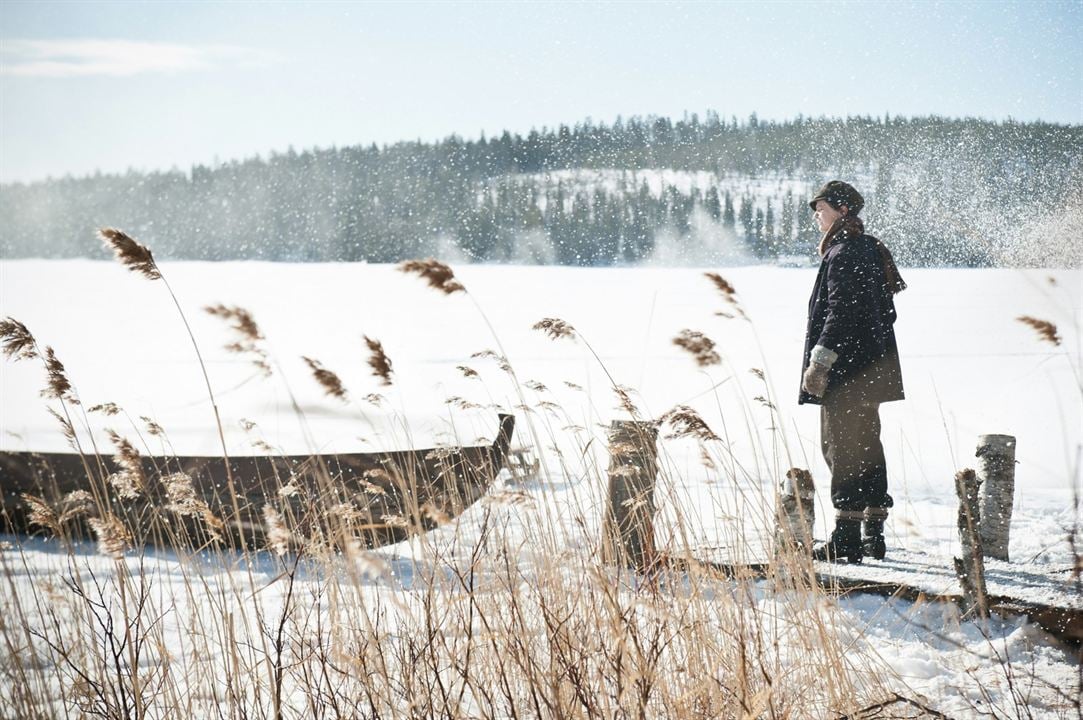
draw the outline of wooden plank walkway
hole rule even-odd
[[[1078,578],[1074,578],[1070,569],[1034,563],[1018,564],[985,558],[985,567],[990,609],[1005,617],[1025,617],[1059,639],[1075,648],[1083,649],[1083,599]],[[919,602],[946,602],[958,604],[962,601],[962,591],[949,557],[940,557],[919,552],[890,549],[884,561],[869,560],[857,565],[822,563],[813,564],[819,585],[834,594],[865,593]],[[697,552],[692,562],[673,556],[665,556],[664,563],[683,568],[693,565],[731,577],[768,578],[771,570],[768,562],[730,563],[718,551],[711,553]]]

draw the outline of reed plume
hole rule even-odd
[[[79,401],[74,395],[71,384],[67,377],[65,367],[58,359],[52,347],[46,346],[44,359],[47,375],[47,387],[42,392],[42,396],[51,399],[60,399],[78,405]]]
[[[177,472],[162,477],[161,482],[165,489],[168,501],[166,509],[183,517],[198,518],[202,520],[209,537],[212,541],[218,541],[222,539],[221,531],[225,528],[224,522],[215,515],[206,502],[199,497],[193,485],[192,478],[187,473]]]
[[[736,291],[734,287],[718,273],[711,272],[703,273],[716,287],[723,295],[728,302],[733,302]]]
[[[569,338],[573,340],[576,336],[576,332],[573,326],[562,320],[554,318],[545,318],[531,326],[532,329],[545,332],[551,339]]]
[[[269,505],[264,505],[263,510],[267,547],[280,556],[284,555],[288,550],[292,535],[280,513]]]
[[[74,427],[70,420],[56,411],[51,407],[46,407],[46,409],[57,421],[60,424],[62,433],[71,448],[77,452],[80,452],[78,443]]]
[[[309,367],[312,372],[314,377],[328,395],[332,396],[344,401],[348,401],[348,395],[340,378],[333,372],[327,369],[317,360],[302,355],[302,358]]]
[[[35,525],[49,530],[55,535],[60,535],[60,522],[56,512],[43,498],[25,493],[20,495],[29,510],[28,519],[29,525]]]
[[[693,408],[683,405],[678,405],[661,416],[658,420],[658,424],[669,425],[670,431],[665,437],[669,439],[692,437],[701,441],[714,441],[720,439],[709,427]]]
[[[387,526],[393,528],[408,528],[410,524],[407,519],[400,515],[383,514],[379,519]]]
[[[151,251],[145,246],[139,243],[121,230],[114,228],[100,228],[98,234],[105,245],[113,251],[116,258],[131,271],[142,275],[149,280],[157,280],[162,278]]]
[[[299,480],[296,475],[292,475],[286,484],[279,488],[277,492],[279,497],[287,498],[296,496],[300,494],[301,490],[300,486],[298,484]]]
[[[11,317],[0,320],[0,346],[4,355],[15,361],[37,358],[38,353],[35,339],[25,325]]]
[[[769,409],[776,409],[776,407],[773,402],[772,402],[763,396],[758,395],[758,396],[753,397],[753,400],[760,403],[760,404]]]
[[[88,408],[88,412],[100,413],[107,416],[113,416],[118,415],[121,411],[119,407],[114,403],[110,402],[97,404]]]
[[[59,522],[62,525],[78,517],[85,515],[96,506],[93,496],[87,490],[75,490],[65,495],[59,502],[58,507],[60,511]]]
[[[477,409],[481,407],[481,406],[465,399],[459,396],[452,396],[444,400],[446,404],[451,405],[459,409],[464,410]]]
[[[164,436],[164,430],[157,422],[146,416],[140,416],[140,419],[144,422],[148,434],[152,436]]]
[[[251,313],[245,309],[238,306],[227,306],[220,303],[215,305],[205,306],[204,310],[210,315],[221,318],[229,323],[230,328],[252,342],[265,339]]]
[[[634,417],[639,416],[639,411],[631,398],[632,389],[626,386],[613,383],[612,387],[618,399],[620,408]]]
[[[733,285],[717,273],[711,272],[703,273],[718,290],[722,295],[724,300],[733,307],[737,315],[745,319],[748,319],[743,309],[741,308],[736,296],[736,290]],[[715,314],[732,319],[732,314],[719,311]]]
[[[101,518],[89,518],[88,523],[97,537],[99,552],[115,560],[121,559],[124,553],[131,545],[131,534],[118,517],[111,513],[107,513]]]
[[[271,377],[272,369],[266,352],[258,343],[265,338],[251,313],[243,308],[236,306],[227,306],[220,303],[216,305],[205,306],[204,311],[227,322],[232,330],[239,335],[240,340],[226,345],[225,349],[233,353],[250,355],[253,363],[265,377]]]
[[[401,272],[417,275],[428,282],[429,286],[448,295],[458,292],[465,292],[465,287],[455,278],[454,273],[449,266],[433,258],[422,260],[411,260],[401,263],[398,268]]]
[[[717,464],[716,464],[705,446],[700,445],[700,462],[702,466],[708,470],[713,471],[717,470]],[[710,482],[709,478],[707,482]]]
[[[464,378],[478,378],[479,376],[476,370],[464,365],[459,365],[455,368],[460,371]]]
[[[497,353],[490,349],[480,351],[476,352],[471,355],[471,359],[479,359],[486,358],[495,360],[499,368],[503,371],[509,374],[513,374],[513,370],[505,356]]]
[[[391,378],[392,372],[392,366],[391,361],[386,354],[380,341],[367,336],[363,336],[364,341],[369,350],[369,356],[368,363],[372,370],[375,376],[381,378],[383,384],[388,386],[392,384]]]
[[[706,367],[721,364],[721,357],[715,349],[715,342],[700,332],[687,329],[682,329],[677,337],[673,339],[673,344],[683,348],[691,354],[699,367]]]
[[[146,480],[139,451],[127,440],[111,429],[106,431],[115,448],[114,462],[122,469],[108,477],[108,481],[114,488],[120,497],[126,499],[135,499],[146,490]]]
[[[190,516],[200,513],[202,505],[206,505],[198,497],[192,482],[192,478],[188,474],[181,472],[176,472],[161,478],[161,482],[165,490],[169,502],[165,508],[181,516]]]
[[[1041,341],[1048,342],[1056,346],[1060,346],[1061,342],[1057,327],[1054,323],[1029,316],[1021,316],[1016,319],[1027,325],[1035,330],[1039,335]]]

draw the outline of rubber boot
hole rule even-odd
[[[813,551],[813,559],[817,561],[860,563],[864,555],[864,550],[861,538],[861,524],[864,517],[863,511],[838,511],[836,517],[836,525],[828,541],[816,547]]]
[[[887,517],[887,508],[869,507],[865,512],[862,534],[862,543],[865,554],[870,556],[877,560],[884,560],[886,553],[886,544],[884,536],[884,524]]]

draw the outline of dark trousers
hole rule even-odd
[[[821,447],[824,458],[831,473],[831,499],[836,511],[862,511],[868,508],[889,508],[894,503],[887,491],[887,476],[885,459],[880,437],[879,403],[865,400],[856,388],[844,386],[828,390],[821,406]]]

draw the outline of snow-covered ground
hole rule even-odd
[[[545,459],[541,480],[521,488],[531,502],[510,504],[505,512],[538,512],[571,546],[590,542],[600,511],[599,468],[605,468],[604,425],[626,417],[611,384],[626,386],[642,417],[655,418],[679,403],[693,407],[723,440],[707,443],[708,464],[693,439],[662,440],[663,477],[657,492],[662,518],[680,518],[688,543],[714,552],[738,542],[753,552],[767,531],[774,486],[789,466],[810,467],[817,481],[817,534],[822,537],[830,525],[826,469],[818,451],[818,409],[796,405],[805,312],[815,269],[748,267],[718,270],[735,287],[743,321],[712,285],[699,270],[467,266],[454,268],[470,294],[442,295],[392,267],[356,264],[170,263],[163,267],[203,351],[232,454],[254,454],[257,440],[289,453],[351,451],[492,439],[496,424],[493,406],[513,408],[518,416],[517,443],[534,446]],[[947,558],[956,553],[954,472],[975,465],[974,448],[981,433],[1008,433],[1019,439],[1010,554],[1014,561],[1042,572],[1067,568],[1074,558],[1066,536],[1078,519],[1083,402],[1080,378],[1083,276],[1079,270],[903,270],[910,288],[897,298],[899,340],[907,400],[882,406],[883,438],[896,505],[888,524],[889,544]],[[41,344],[53,346],[85,406],[114,401],[127,416],[87,415],[97,441],[106,447],[105,427],[133,437],[146,416],[161,425],[175,454],[215,454],[219,448],[212,412],[190,342],[165,287],[99,261],[0,261],[0,314],[25,322]],[[993,623],[987,640],[973,625],[945,623],[941,612],[878,598],[851,598],[839,602],[859,645],[885,658],[910,689],[958,711],[974,706],[965,689],[979,683],[1003,700],[1009,680],[998,663],[976,659],[994,651],[1056,688],[1078,687],[1078,665],[1018,620]],[[39,393],[44,381],[40,363],[4,361],[0,369],[0,448],[62,451],[66,443]],[[200,308],[220,302],[252,311],[277,371],[265,379],[245,357],[222,349],[236,337]],[[715,341],[723,363],[702,369],[672,341],[682,329],[700,330]],[[315,358],[341,377],[351,396],[347,403],[324,396],[300,356]],[[45,543],[26,547],[19,583],[49,572],[64,560]],[[394,384],[385,388],[369,371],[363,334],[381,341],[394,366]],[[579,339],[550,339],[531,327],[542,318],[559,318],[575,326]],[[1017,317],[1025,315],[1054,322],[1062,339],[1059,347],[1043,341]],[[471,356],[486,349],[507,355],[523,394],[492,359]],[[1035,685],[1033,699],[1036,717],[1058,702],[1045,683]],[[443,532],[450,541],[470,535],[477,509]],[[391,565],[414,558],[416,542],[382,551]],[[482,407],[463,410],[445,402],[455,396]],[[159,438],[148,438],[150,451],[162,452]],[[480,377],[467,378],[458,366],[473,368]],[[166,575],[172,559],[155,559]],[[304,412],[300,418],[291,405],[290,392]],[[385,396],[378,404],[364,398],[372,392]]]

